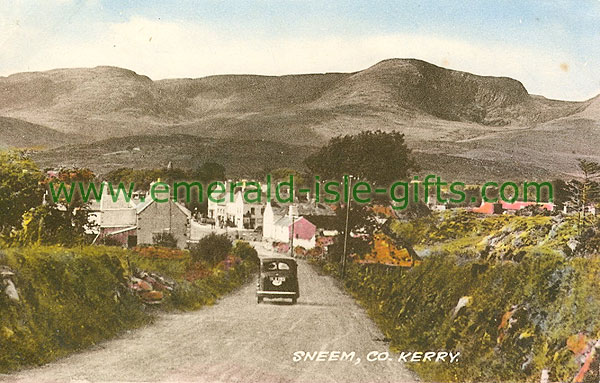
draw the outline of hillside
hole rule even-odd
[[[164,167],[170,160],[177,168],[195,169],[205,162],[211,161],[221,163],[226,167],[227,175],[232,177],[251,176],[263,177],[266,172],[288,164],[294,168],[302,168],[303,157],[313,152],[314,148],[304,146],[261,140],[256,141],[238,140],[219,140],[188,135],[175,134],[168,136],[158,136],[150,135],[108,139],[89,144],[67,145],[53,150],[34,152],[32,156],[41,168],[52,167],[88,167],[99,175],[121,167],[130,167],[139,169]]]
[[[564,102],[531,95],[520,82],[511,78],[483,76],[442,68],[419,60],[407,59],[389,59],[358,72],[275,76],[241,75],[223,75],[194,79],[171,79],[154,81],[147,77],[122,68],[60,69],[43,72],[22,73],[0,78],[0,115],[47,127],[47,134],[20,133],[21,141],[3,138],[4,146],[20,146],[29,136],[35,144],[38,137],[59,137],[58,141],[69,144],[135,136],[190,136],[223,141],[217,145],[234,158],[231,163],[247,168],[260,168],[264,164],[255,155],[250,163],[238,148],[232,149],[228,144],[229,140],[277,143],[272,147],[259,150],[267,153],[282,143],[288,145],[299,143],[306,147],[319,147],[333,136],[377,129],[386,131],[397,130],[405,133],[409,145],[416,150],[430,155],[463,159],[474,164],[489,161],[517,176],[527,173],[562,175],[574,173],[575,159],[583,156],[600,161],[600,135],[596,134],[600,113],[600,99],[596,98],[585,102]],[[56,159],[48,165],[87,161],[107,161],[98,165],[104,168],[118,166],[121,159],[90,159],[76,156],[89,150],[83,146],[40,154],[39,158]],[[193,157],[181,158],[181,154],[194,151],[170,147],[161,157],[179,157],[185,162],[196,162]],[[240,144],[251,152],[257,152],[250,144]],[[290,166],[287,161],[272,166]],[[55,146],[49,141],[45,147]]]
[[[90,69],[60,69],[44,72],[22,73],[0,78],[0,114],[47,126],[64,133],[78,133],[93,139],[121,136],[171,132],[198,135],[209,134],[214,137],[261,138],[286,142],[292,133],[317,145],[334,135],[330,125],[342,124],[344,119],[361,120],[363,127],[358,129],[381,127],[389,130],[403,125],[394,120],[422,124],[431,120],[454,121],[494,126],[533,124],[573,114],[585,105],[578,103],[552,101],[529,95],[521,83],[509,78],[487,77],[441,68],[423,61],[394,59],[383,61],[360,72],[281,76],[229,75],[202,78],[153,81],[147,77],[125,69],[110,67],[98,67]]]
[[[0,149],[5,148],[29,148],[44,149],[56,147],[62,145],[66,142],[76,142],[81,140],[75,135],[68,135],[46,127],[13,118],[0,117]]]
[[[36,152],[31,155],[40,167],[87,167],[100,175],[121,167],[129,167],[138,169],[163,167],[170,161],[178,168],[193,169],[208,161],[215,161],[224,165],[229,177],[263,177],[269,171],[282,167],[306,171],[303,160],[315,151],[316,147],[297,144],[280,143],[266,140],[229,140],[213,139],[181,134],[175,134],[170,136],[150,135],[108,139],[89,144],[69,145],[49,150]],[[488,159],[473,159],[445,154],[433,154],[420,151],[415,151],[415,158],[421,170],[418,174],[437,174],[445,180],[458,180],[474,183],[496,180],[549,179],[553,176],[552,172],[540,167],[523,168],[516,176],[514,166],[510,163]]]

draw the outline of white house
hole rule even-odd
[[[298,246],[307,249],[311,249],[315,247],[317,229],[315,225],[308,221],[305,217],[293,215],[293,222],[291,214],[283,215],[279,215],[275,213],[272,205],[269,201],[265,208],[263,219],[263,239],[269,241],[276,242],[289,243],[293,234],[293,241],[294,247]]]
[[[263,225],[263,214],[264,204],[260,203],[247,203],[244,197],[244,188],[239,188],[235,193],[232,202],[230,192],[226,192],[218,196],[213,196],[213,199],[221,202],[214,202],[209,199],[208,204],[208,218],[215,219],[215,224],[219,227],[223,227],[229,224],[239,229],[254,229]]]

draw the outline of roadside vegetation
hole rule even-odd
[[[42,172],[25,154],[18,152],[0,152],[0,373],[32,365],[39,365],[151,322],[156,311],[163,310],[191,310],[212,304],[225,294],[245,283],[257,268],[257,253],[248,243],[238,241],[234,244],[225,236],[211,235],[189,250],[175,249],[172,236],[165,235],[154,238],[155,245],[127,250],[112,246],[90,246],[93,226],[88,219],[89,208],[78,195],[70,201],[43,201],[48,182],[52,179],[68,183],[73,181],[90,182],[97,178],[89,169],[63,169],[52,174]],[[187,176],[177,169],[166,168],[150,171],[120,170],[108,175],[109,179],[122,177],[128,180],[144,183],[159,175],[169,180]],[[203,179],[224,178],[224,167],[208,162],[197,169],[193,175]]]
[[[67,248],[60,246],[37,246],[0,250],[1,281],[5,286],[9,282],[15,287],[16,295],[0,294],[0,373],[32,365],[42,364],[115,336],[125,331],[150,323],[157,311],[192,310],[215,303],[217,299],[245,283],[256,270],[256,251],[246,243],[238,242],[232,247],[230,241],[222,260],[206,262],[199,253],[194,259],[191,251],[156,247],[139,248],[131,251],[115,247],[91,246]]]
[[[583,364],[600,335],[600,259],[597,249],[590,250],[588,241],[577,241],[578,216],[509,216],[503,215],[483,217],[469,212],[457,210],[406,221],[395,220],[390,228],[412,244],[422,256],[422,263],[410,269],[383,265],[350,263],[342,284],[365,307],[389,340],[392,349],[406,351],[447,350],[461,353],[458,364],[438,363],[409,364],[424,380],[441,381],[539,381],[541,369],[550,369],[550,381],[572,381],[578,372],[584,371],[586,381],[598,381],[598,361]],[[339,278],[339,264],[322,260],[317,263],[320,269]],[[588,230],[598,232],[594,218],[588,217]]]

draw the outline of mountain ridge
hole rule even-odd
[[[579,157],[600,161],[600,96],[581,102],[554,100],[530,94],[520,81],[506,77],[484,76],[444,68],[416,59],[387,59],[360,71],[271,76],[251,75],[217,75],[205,77],[155,80],[127,69],[107,66],[19,73],[0,78],[0,116],[47,129],[47,137],[61,137],[45,145],[32,139],[33,146],[53,147],[60,144],[88,143],[115,138],[184,135],[227,141],[300,143],[305,147],[319,147],[335,136],[368,130],[399,131],[405,134],[408,145],[423,153],[445,155],[472,161],[473,166],[484,161],[498,161],[506,169],[514,165],[516,175],[528,168],[563,174],[574,172],[574,164]],[[293,156],[281,157],[282,166],[294,165],[288,162]],[[0,136],[0,146],[11,146],[9,140]],[[22,145],[24,137],[35,133],[22,133],[18,143]],[[74,152],[57,151],[64,156]],[[27,132],[36,130],[29,125]],[[252,157],[258,166],[263,164]]]
[[[260,133],[256,126],[263,123],[261,116],[271,120],[274,125],[289,124],[289,117],[294,117],[297,130],[303,130],[316,143],[332,136],[327,129],[319,130],[320,122],[341,115],[371,115],[379,113],[390,113],[405,121],[436,119],[492,126],[535,124],[574,114],[585,103],[551,100],[530,95],[520,81],[504,77],[482,76],[443,68],[416,59],[388,59],[358,72],[271,76],[249,75],[221,75],[190,79],[168,79],[156,81],[127,69],[105,66],[20,73],[0,78],[0,115],[11,117],[46,126],[64,133],[79,133],[91,139],[98,139],[139,134],[155,134],[172,127],[177,132],[202,135],[208,133],[202,125],[232,127],[230,137],[238,137],[240,126],[246,124],[247,133]],[[270,129],[268,138],[285,141],[290,135]]]

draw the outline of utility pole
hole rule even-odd
[[[348,197],[346,204],[346,213],[345,224],[344,239],[343,254],[342,263],[341,278],[344,279],[345,277],[346,262],[347,254],[347,244],[348,234],[349,212],[350,208],[351,194],[352,176],[349,176]]]
[[[289,205],[289,213],[291,220],[291,229],[290,250],[290,255],[293,259],[294,255],[294,250],[293,252],[294,246],[293,247],[294,238],[294,228],[295,220],[294,218],[297,213],[297,207],[293,205]]]

